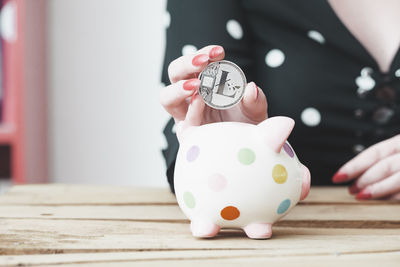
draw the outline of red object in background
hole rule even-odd
[[[24,0],[4,0],[2,8],[2,35],[3,63],[3,114],[0,126],[0,145],[9,145],[11,150],[11,178],[13,183],[34,183],[47,181],[47,158],[46,123],[45,44],[45,9],[45,0],[28,1]],[[6,16],[3,12],[7,8]],[[8,25],[4,31],[4,24]],[[4,19],[9,20],[4,23]]]

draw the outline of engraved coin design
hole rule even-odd
[[[246,85],[246,79],[242,70],[235,64],[229,61],[223,60],[222,61],[214,62],[210,64],[200,73],[199,78],[201,81],[199,92],[208,106],[217,109],[229,109],[239,103],[243,96]]]

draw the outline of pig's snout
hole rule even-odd
[[[308,168],[306,166],[302,165],[303,169],[303,173],[302,188],[300,199],[300,200],[304,200],[308,195],[310,190],[310,186],[311,178],[310,172]]]

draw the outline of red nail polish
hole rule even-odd
[[[211,49],[209,54],[210,58],[214,58],[222,54],[224,50],[223,49],[221,46],[217,46]]]
[[[209,58],[208,55],[202,54],[195,56],[192,60],[192,64],[195,66],[199,66],[203,65],[208,62]]]
[[[259,94],[259,90],[260,90],[258,86],[255,84],[257,90],[256,93],[257,91],[256,98],[257,99]]]
[[[371,198],[372,196],[372,194],[366,190],[365,189],[363,190],[356,195],[356,199],[359,200],[366,200]]]
[[[344,173],[337,172],[332,178],[332,181],[335,183],[341,183],[347,181],[348,177],[348,175]]]
[[[356,194],[360,192],[360,189],[356,186],[358,185],[354,184],[352,185],[347,189],[349,189],[349,193],[353,195],[354,194]]]
[[[183,89],[186,90],[193,90],[198,87],[199,87],[200,83],[200,80],[196,78],[194,78],[189,80],[188,80],[183,83]]]

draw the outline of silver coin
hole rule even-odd
[[[240,102],[243,97],[245,88],[247,84],[246,82],[246,78],[242,70],[235,64],[229,61],[223,60],[222,61],[214,62],[210,64],[200,73],[199,78],[201,81],[199,92],[208,106],[217,109],[228,109]]]

